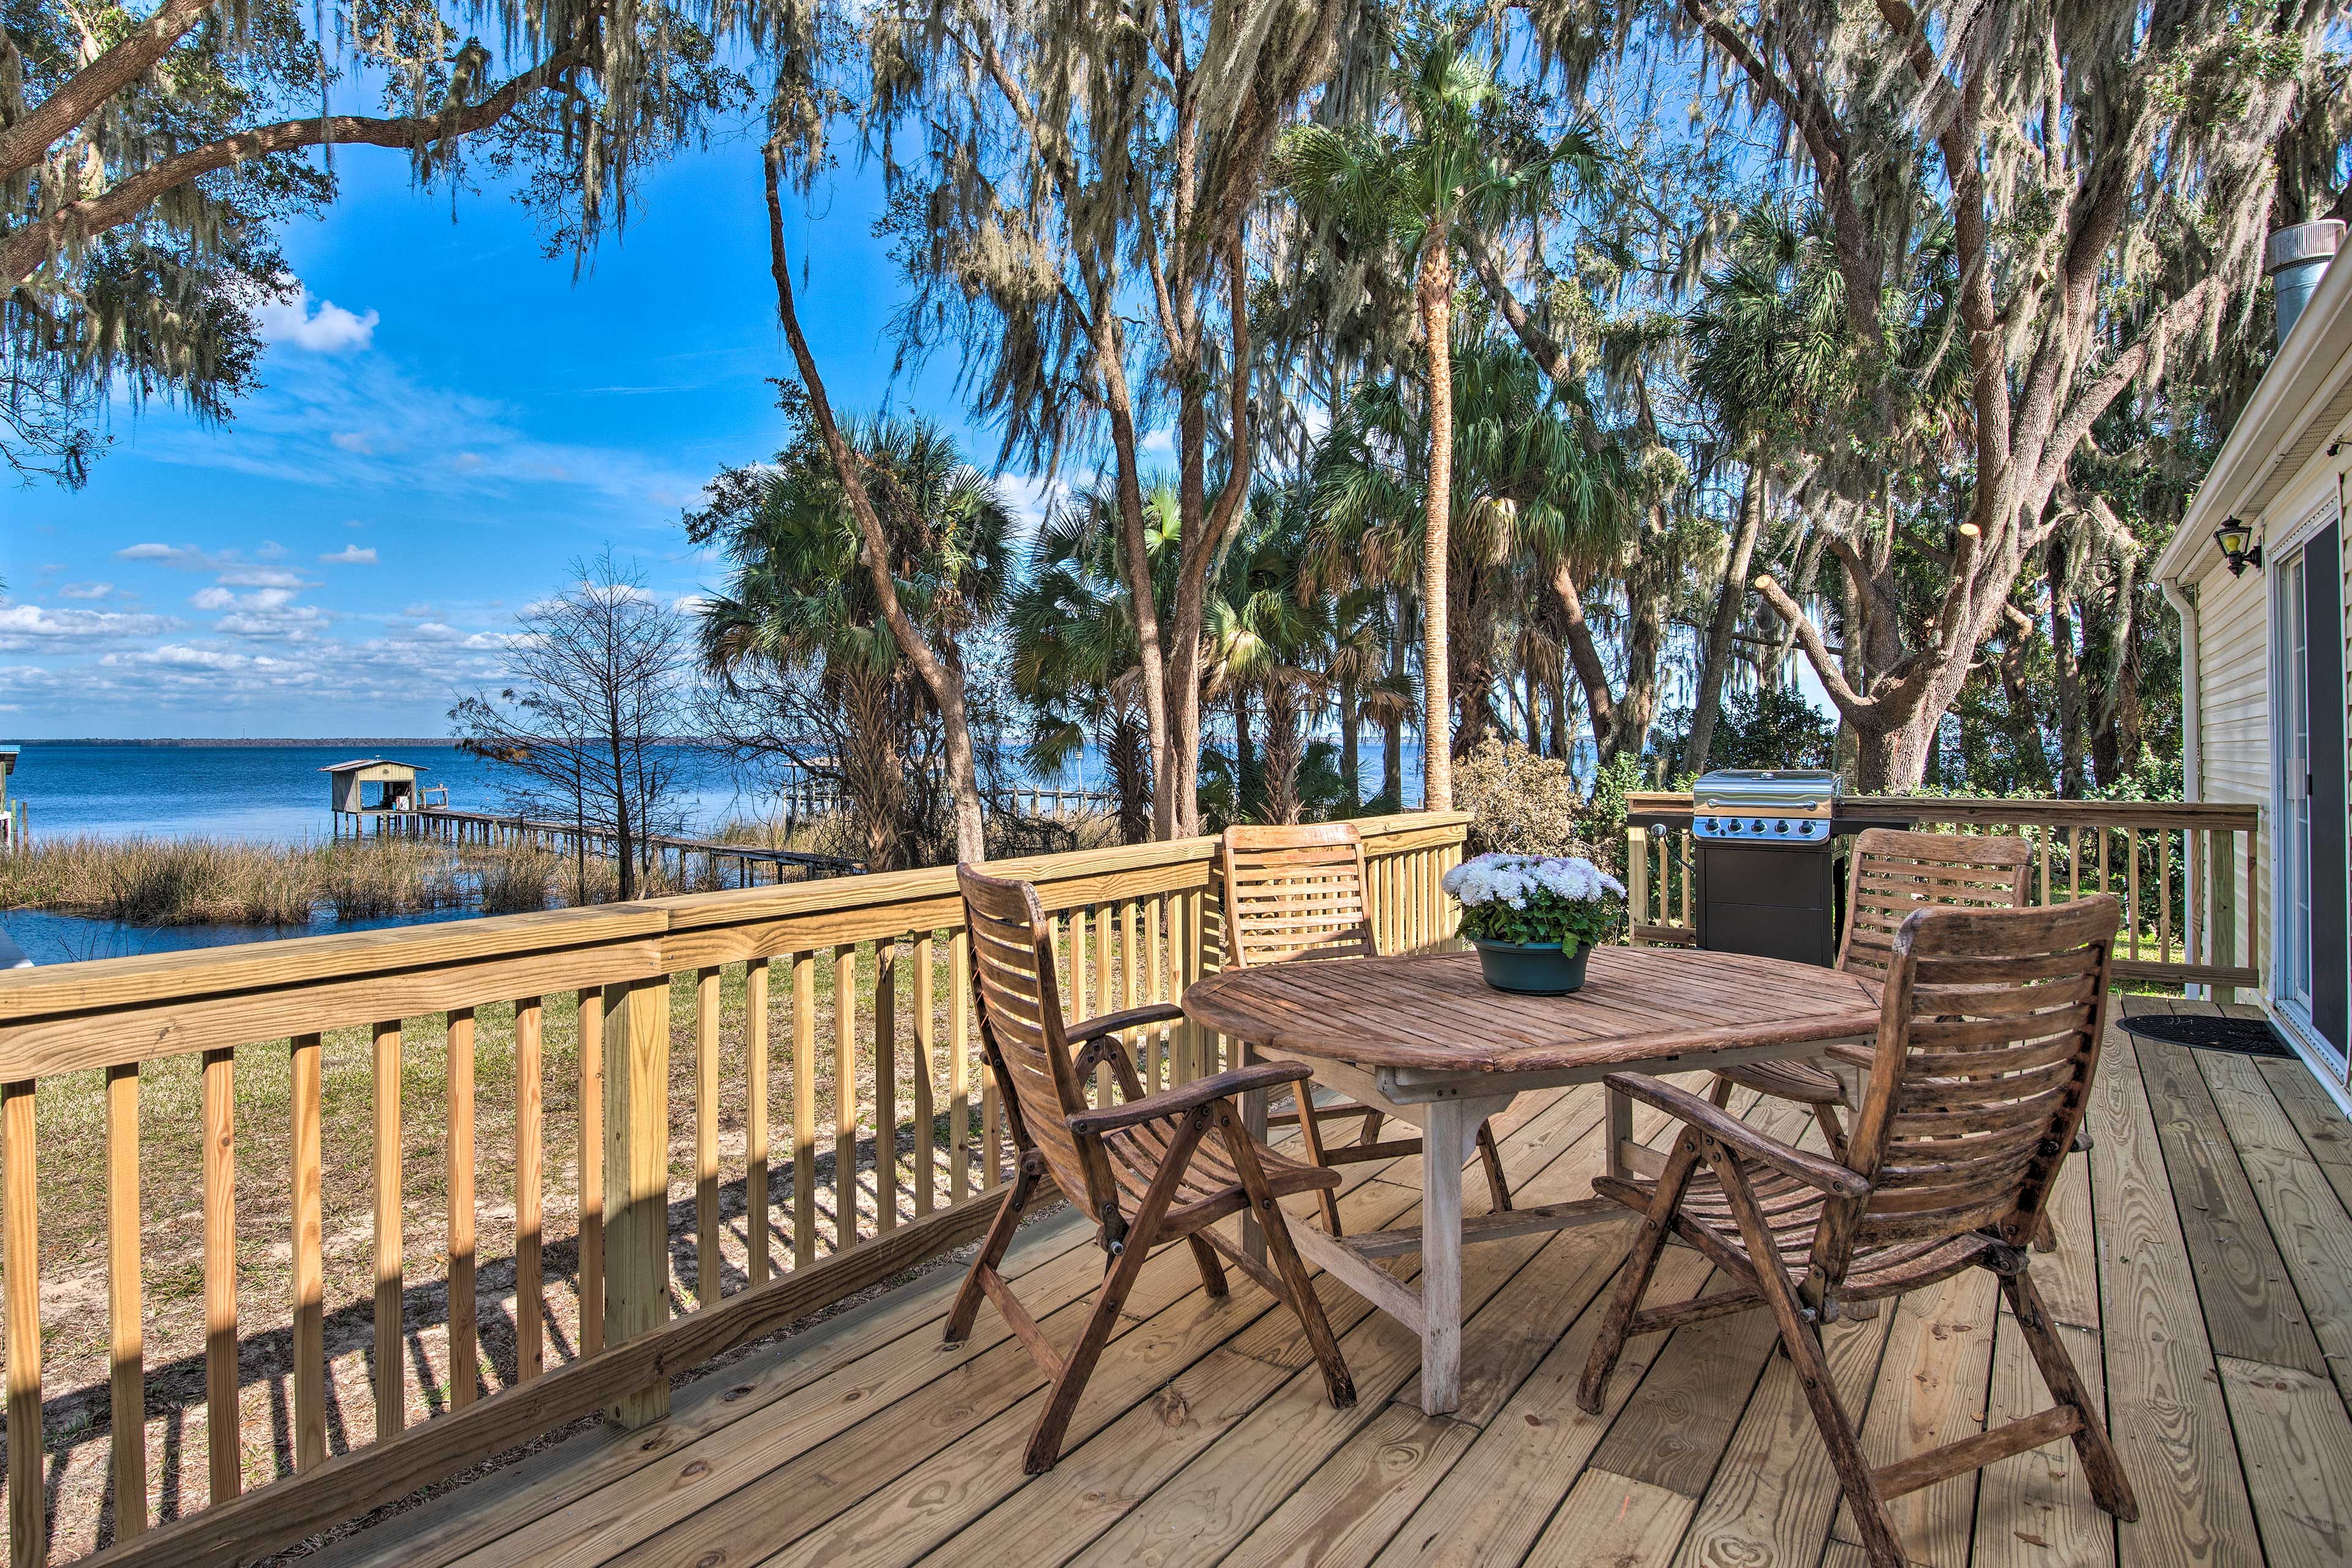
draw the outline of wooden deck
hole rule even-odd
[[[944,1352],[938,1331],[958,1274],[946,1268],[677,1391],[670,1419],[635,1435],[601,1429],[566,1441],[336,1544],[326,1562],[395,1568],[606,1563],[686,1568],[908,1563],[1545,1563],[1859,1566],[1824,1456],[1761,1313],[1717,1321],[1630,1346],[1603,1418],[1583,1417],[1571,1398],[1625,1233],[1612,1226],[1483,1245],[1466,1254],[1465,1404],[1453,1419],[1420,1414],[1414,1340],[1328,1279],[1322,1290],[1361,1398],[1333,1412],[1293,1322],[1244,1279],[1223,1303],[1206,1299],[1182,1247],[1151,1261],[1078,1412],[1059,1468],[1030,1479],[1019,1464],[1043,1380],[991,1309],[968,1344]],[[2300,1065],[2138,1042],[2112,1028],[2090,1124],[2096,1150],[2070,1163],[2058,1215],[2061,1247],[2034,1269],[2087,1377],[2100,1385],[2143,1518],[2120,1527],[2094,1507],[2063,1443],[1900,1500],[1894,1510],[1914,1558],[1936,1565],[2323,1564],[2352,1557],[2352,1129]],[[1992,1278],[1974,1274],[1832,1330],[1829,1351],[1877,1463],[2047,1403],[2018,1336],[2001,1322]],[[1580,1197],[1600,1155],[1597,1090],[1526,1097],[1496,1127],[1523,1203]],[[1101,1265],[1083,1226],[1059,1212],[1025,1229],[1007,1269],[1050,1335],[1072,1337]],[[1414,1222],[1418,1173],[1404,1162],[1349,1168],[1343,1211],[1352,1230]],[[1676,1250],[1655,1289],[1688,1287],[1705,1264]]]

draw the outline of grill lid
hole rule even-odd
[[[1751,816],[1829,816],[1838,794],[1838,775],[1832,771],[1796,770],[1717,770],[1700,776],[1694,787],[1694,810],[1700,814],[1743,814]]]

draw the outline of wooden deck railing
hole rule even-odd
[[[2258,900],[2241,898],[2239,872],[2249,889],[2256,884],[2259,812],[2252,805],[2194,802],[2106,802],[1913,796],[1846,796],[1839,807],[1858,816],[1907,818],[1919,828],[2021,835],[2036,848],[2029,900],[2045,905],[2103,891],[2117,895],[2126,913],[2112,972],[2119,978],[2220,986],[2226,1001],[2237,986],[2257,984]],[[1641,824],[1643,813],[1689,811],[1688,794],[1641,793],[1628,795],[1628,920],[1634,941],[1685,943],[1695,939],[1693,838],[1686,826],[1654,832]]]
[[[0,1265],[5,1265],[6,1505],[12,1565],[51,1560],[50,1516],[77,1475],[103,1483],[103,1521],[66,1548],[110,1564],[229,1564],[272,1552],[600,1409],[632,1426],[666,1413],[670,1378],[957,1246],[985,1226],[1006,1167],[1001,1109],[978,1058],[952,872],[938,869],[70,965],[0,977]],[[997,868],[1034,881],[1054,921],[1073,1016],[1178,995],[1218,952],[1209,838],[1001,862]],[[1415,815],[1365,821],[1373,913],[1387,952],[1447,939],[1455,917],[1438,879],[1461,855],[1463,816]],[[78,1391],[44,1389],[44,1330],[71,1354],[70,1304],[103,1294],[103,1373]],[[1137,1039],[1139,1072],[1154,1089],[1225,1066],[1226,1042],[1176,1025]],[[147,1327],[200,1292],[203,1312],[171,1379],[151,1380]],[[512,1279],[511,1337],[486,1342],[496,1295]],[[512,1259],[481,1260],[482,1221],[501,1237],[511,1215]],[[546,1236],[552,1210],[577,1215],[568,1246]]]

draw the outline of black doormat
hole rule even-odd
[[[2229,1051],[2256,1057],[2293,1058],[2294,1054],[2266,1020],[2204,1015],[2139,1015],[2121,1017],[2118,1021],[2126,1031],[2149,1038],[2201,1048]]]

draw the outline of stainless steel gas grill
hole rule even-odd
[[[1692,831],[1703,840],[1780,847],[1827,845],[1839,784],[1837,773],[1825,771],[1719,770],[1702,776],[1694,786]]]
[[[1874,826],[1908,826],[1901,819],[1858,819],[1839,815],[1837,775],[1832,772],[1802,770],[1721,770],[1696,780],[1689,807],[1643,808],[1630,814],[1630,821],[1656,830],[1688,827],[1696,841],[1692,908],[1698,947],[1829,965],[1836,955],[1834,838]]]

